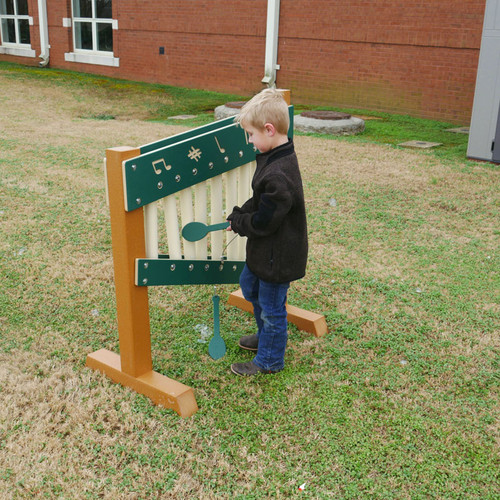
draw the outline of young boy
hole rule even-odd
[[[284,368],[284,357],[287,340],[287,317],[286,306],[287,292],[291,281],[301,278],[305,275],[308,247],[306,217],[302,182],[293,143],[288,137],[289,119],[288,107],[281,93],[275,89],[265,89],[244,105],[236,120],[247,134],[249,140],[260,152],[256,158],[257,166],[252,182],[253,196],[240,207],[236,206],[228,217],[230,229],[240,235],[248,237],[246,249],[246,263],[240,277],[240,285],[244,298],[252,303],[257,327],[257,334],[241,337],[239,343],[240,347],[257,353],[253,361],[231,364],[231,371],[237,375],[250,376],[260,373],[276,373]]]

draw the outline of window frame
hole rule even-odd
[[[13,0],[14,14],[2,14],[0,10],[0,21],[1,47],[8,49],[18,49],[21,51],[26,51],[31,49],[31,30],[29,30],[30,39],[29,43],[23,43],[20,41],[21,37],[20,31],[19,21],[27,21],[29,26],[33,25],[33,19],[29,14],[18,14],[18,0]],[[16,42],[5,41],[3,34],[3,20],[14,20],[15,36]],[[28,7],[29,9],[29,2]]]
[[[102,18],[96,17],[97,0],[91,0],[92,14],[93,17],[87,17],[75,16],[75,0],[71,0],[71,6],[72,18],[63,18],[63,26],[71,28],[72,32],[72,44],[73,42],[72,52],[65,53],[65,61],[72,62],[119,67],[119,58],[114,57],[114,41],[112,38],[112,51],[97,50],[98,44],[98,24],[110,24],[112,32],[118,29],[118,20],[111,18]],[[77,48],[77,30],[76,25],[79,23],[91,23],[92,31],[92,49]]]
[[[114,20],[111,18],[100,18],[96,17],[96,4],[97,0],[91,0],[92,13],[92,17],[87,17],[75,16],[75,1],[79,0],[71,0],[72,12],[72,29],[73,49],[74,53],[93,54],[100,56],[107,56],[112,57],[114,47],[109,51],[98,50],[98,31],[97,24],[109,24],[113,31],[114,25]],[[79,23],[90,23],[92,27],[92,49],[77,48],[77,31],[76,24]]]

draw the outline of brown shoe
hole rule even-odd
[[[258,336],[259,335],[255,334],[254,335],[242,336],[239,340],[239,344],[237,345],[243,349],[255,352],[257,352],[258,348]]]

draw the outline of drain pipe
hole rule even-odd
[[[48,30],[47,9],[47,5],[46,0],[38,0],[39,29],[40,33],[40,44],[41,50],[40,57],[41,61],[39,64],[40,67],[46,67],[49,62],[49,49]]]
[[[276,87],[276,71],[280,69],[280,67],[277,63],[278,41],[279,18],[280,0],[268,0],[267,7],[266,47],[265,54],[265,75],[261,82],[265,84],[269,87]]]

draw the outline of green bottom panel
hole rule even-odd
[[[188,285],[215,284],[234,284],[239,282],[239,277],[244,266],[244,261],[231,261],[225,260],[221,261],[207,260],[172,260],[163,256],[157,259],[136,259],[136,286]]]

